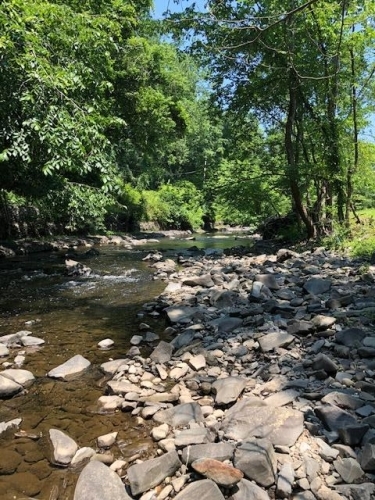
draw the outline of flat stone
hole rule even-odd
[[[213,459],[205,458],[201,458],[191,463],[191,467],[197,472],[207,478],[213,480],[217,484],[224,487],[231,487],[239,482],[243,478],[243,474],[240,470],[235,468],[232,466]]]
[[[312,320],[313,325],[318,329],[316,330],[325,330],[331,327],[336,322],[336,318],[331,316],[320,315],[316,315]]]
[[[375,492],[375,485],[372,481],[371,483],[367,482],[368,483],[356,484],[340,485],[336,485],[335,488],[338,492],[343,494],[347,498],[353,498],[353,500],[373,500]]]
[[[113,346],[114,345],[114,341],[112,339],[108,338],[106,339],[104,339],[98,343],[98,347],[103,349],[107,349]]]
[[[247,380],[239,377],[228,377],[226,378],[218,379],[212,384],[212,388],[215,394],[215,401],[217,405],[226,405],[236,401],[246,386],[247,384]]]
[[[167,362],[171,359],[173,351],[173,345],[164,341],[160,341],[158,345],[153,351],[150,356],[151,360],[155,362],[156,363],[160,363],[162,364]]]
[[[338,370],[338,367],[334,361],[326,355],[322,353],[320,353],[314,360],[312,366],[313,370],[324,370],[326,373],[331,374],[336,374]]]
[[[303,414],[299,411],[284,407],[254,406],[254,401],[250,398],[241,400],[228,410],[222,423],[221,427],[227,439],[233,439],[237,441],[245,441],[250,438],[255,437],[268,439],[275,445],[279,445],[292,446],[303,431]]]
[[[98,437],[97,439],[97,443],[99,448],[108,448],[112,446],[115,442],[118,434],[118,432],[113,432]]]
[[[19,427],[22,421],[22,418],[18,418],[5,422],[0,422],[0,434],[1,434],[9,429],[14,427],[17,428]]]
[[[43,339],[32,336],[25,336],[21,338],[21,344],[25,347],[35,347],[43,345],[45,342],[45,340]]]
[[[202,354],[198,354],[200,355],[192,356],[188,361],[188,363],[193,370],[198,371],[206,367],[206,361],[205,357]]]
[[[356,410],[364,405],[364,401],[363,401],[358,397],[348,394],[344,392],[335,391],[330,392],[321,399],[321,402],[348,409]]]
[[[338,458],[334,463],[335,468],[342,478],[346,483],[352,483],[363,476],[364,472],[361,467],[358,461],[352,458]]]
[[[304,283],[303,287],[306,292],[312,295],[319,295],[324,293],[330,290],[332,283],[333,282],[329,279],[315,278],[310,278]]]
[[[78,375],[85,371],[91,364],[87,359],[80,355],[75,355],[64,363],[53,369],[48,372],[47,376],[53,378],[64,379],[68,379]]]
[[[214,441],[215,437],[208,429],[200,427],[182,430],[175,434],[175,445],[178,447],[184,447],[190,445],[196,445],[209,443]]]
[[[298,397],[301,394],[297,391],[292,389],[288,389],[288,390],[278,392],[268,397],[264,400],[267,405],[273,407],[278,407],[283,406],[295,401]]]
[[[335,337],[337,342],[344,345],[348,347],[352,347],[356,346],[357,347],[361,345],[363,340],[367,335],[365,331],[359,328],[349,328],[344,330],[336,332]]]
[[[90,447],[85,447],[78,449],[71,461],[70,464],[71,468],[82,464],[83,462],[88,461],[93,457],[96,453],[94,449]]]
[[[121,408],[122,405],[125,399],[121,397],[116,395],[112,395],[110,396],[102,396],[98,399],[98,403],[99,403],[103,410],[111,411],[115,411],[117,408]]]
[[[219,333],[227,333],[231,332],[242,325],[243,322],[241,318],[231,317],[227,316],[229,317],[218,318],[214,320],[209,322],[210,325],[216,328]]]
[[[35,377],[34,376],[30,371],[21,369],[14,369],[10,368],[0,372],[1,376],[5,377],[11,380],[12,380],[18,384],[23,386],[27,386],[29,385],[35,381]]]
[[[82,471],[78,479],[74,494],[73,500],[131,500],[131,498],[126,492],[125,487],[119,476],[107,466],[98,461],[95,460],[88,463]]]
[[[23,387],[9,378],[1,376],[0,374],[0,398],[5,398],[10,397],[22,391]]]
[[[327,462],[331,462],[335,459],[336,459],[339,454],[339,450],[333,448],[326,443],[326,442],[319,438],[316,438],[316,441],[319,446],[319,450],[318,452],[321,457]]]
[[[195,481],[191,483],[179,493],[174,498],[174,500],[191,500],[197,498],[200,500],[225,500],[225,499],[219,488],[216,483],[209,479],[199,481]]]
[[[315,325],[311,322],[310,321],[298,320],[293,319],[288,323],[287,330],[289,334],[294,335],[306,335],[315,330]]]
[[[49,434],[53,448],[53,463],[63,466],[68,466],[76,453],[78,449],[77,443],[71,438],[67,435],[61,431],[56,429],[50,429]]]
[[[362,450],[361,461],[361,467],[366,471],[375,471],[375,444],[366,443]]]
[[[213,280],[212,279],[210,274],[204,274],[206,275],[193,276],[189,276],[191,277],[185,279],[182,281],[182,285],[195,287],[196,286],[200,286],[204,287],[209,288],[213,287],[215,284]]]
[[[200,405],[197,403],[193,402],[191,403],[186,403],[178,405],[172,408],[166,410],[162,410],[158,412],[154,415],[153,420],[160,423],[166,423],[171,426],[174,427],[184,426],[190,423],[191,421],[196,422],[203,422],[204,419]]]
[[[352,425],[357,425],[357,420],[349,413],[336,406],[332,405],[325,405],[320,407],[315,408],[315,412],[319,419],[321,420],[328,430],[333,431],[337,431],[341,428]]]
[[[363,425],[357,424],[359,425],[355,425],[347,426],[343,428],[339,429],[338,433],[341,440],[344,444],[354,447],[360,445],[364,436],[369,429],[369,425]]]
[[[220,442],[218,443],[214,443],[195,445],[184,448],[182,455],[182,462],[189,465],[194,461],[200,458],[210,458],[221,461],[230,460],[232,459],[235,447],[234,445],[229,443]]]
[[[244,473],[246,477],[254,481],[261,486],[268,487],[275,483],[277,468],[277,459],[271,442],[267,439],[257,439],[248,439],[240,446],[236,450],[234,456],[234,465]]]
[[[197,313],[199,309],[195,307],[183,306],[171,306],[165,309],[164,310],[164,311],[167,315],[168,318],[171,323],[177,323],[187,319],[190,319],[193,315]]]
[[[156,458],[130,466],[127,471],[128,478],[130,485],[132,495],[136,496],[160,484],[166,477],[173,476],[178,469],[180,468],[181,464],[176,451],[171,451],[157,458]]]
[[[285,333],[276,332],[272,332],[262,336],[258,340],[260,347],[263,352],[267,352],[280,347],[286,347],[294,341],[295,337],[292,335]]]
[[[142,389],[136,385],[126,380],[112,380],[107,383],[107,386],[112,394],[119,395],[125,395],[128,393],[132,392],[140,394],[142,391]]]
[[[279,290],[280,287],[274,274],[268,273],[270,274],[260,274],[255,277],[255,281],[261,282],[262,284],[266,286],[271,290]]]
[[[101,370],[105,373],[108,374],[113,375],[118,371],[120,370],[121,366],[127,365],[128,361],[129,360],[123,359],[116,359],[118,360],[114,360],[106,362],[100,365]]]

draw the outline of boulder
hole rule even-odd
[[[68,466],[76,453],[78,449],[77,443],[71,438],[67,435],[61,431],[56,429],[50,429],[49,434],[51,441],[53,449],[52,462],[57,465],[64,466]]]
[[[204,479],[206,480],[196,481],[190,484],[174,497],[174,500],[191,500],[197,498],[200,500],[225,500],[225,499],[218,486],[213,481],[209,479]]]
[[[234,465],[244,473],[248,479],[253,480],[258,484],[265,487],[269,487],[275,483],[277,468],[277,459],[271,442],[267,439],[257,439],[248,439],[240,446],[236,450],[234,456]]]
[[[67,361],[61,365],[49,371],[47,375],[52,378],[63,379],[69,379],[78,375],[85,371],[91,364],[87,359],[80,355],[75,355]]]

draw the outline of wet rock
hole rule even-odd
[[[45,342],[45,340],[37,337],[31,336],[25,336],[21,338],[21,344],[25,347],[37,347],[43,345]]]
[[[239,482],[243,478],[243,474],[240,470],[235,468],[232,466],[213,459],[205,458],[201,458],[191,463],[191,467],[197,472],[207,478],[213,480],[217,484],[224,487],[231,487]]]
[[[105,373],[110,375],[114,375],[117,371],[121,369],[121,366],[126,366],[128,361],[129,360],[123,359],[119,359],[117,360],[109,361],[104,363],[100,365],[101,370]]]
[[[79,477],[75,490],[73,500],[131,500],[131,498],[126,492],[125,487],[119,476],[105,465],[97,461],[92,461],[83,469]]]
[[[239,377],[229,377],[225,378],[219,379],[212,384],[212,388],[215,394],[215,401],[217,405],[226,405],[231,403],[237,400],[239,396],[247,385],[247,380]]]
[[[200,458],[211,458],[216,460],[223,461],[231,459],[233,455],[235,449],[234,445],[229,443],[220,442],[218,443],[214,443],[204,444],[186,447],[183,451],[182,456],[182,462],[189,465],[194,461]]]
[[[191,500],[195,498],[199,498],[201,500],[224,500],[224,497],[216,483],[208,479],[204,479],[206,480],[196,481],[190,484],[174,497],[174,500]]]
[[[0,398],[5,398],[10,397],[22,391],[23,387],[9,378],[0,375]]]
[[[11,428],[18,428],[20,425],[22,421],[22,418],[16,418],[18,419],[13,419],[9,421],[5,422],[0,422],[0,435],[4,432]]]
[[[92,272],[92,270],[87,266],[71,259],[67,259],[65,262],[66,270],[66,274],[69,276],[80,276],[85,277],[89,276]]]
[[[35,381],[35,377],[34,376],[30,371],[21,369],[14,369],[10,368],[5,370],[0,373],[1,375],[2,376],[11,380],[12,380],[18,384],[23,386],[27,386],[31,384]]]
[[[142,390],[138,385],[132,383],[127,380],[112,380],[107,383],[107,386],[109,390],[112,394],[119,395],[125,395],[132,392],[135,393],[139,394],[143,391]]]
[[[94,449],[89,447],[84,447],[77,450],[77,451],[72,459],[69,466],[73,467],[82,465],[82,463],[89,461],[95,454],[96,453]]]
[[[274,445],[279,445],[292,446],[303,431],[303,414],[297,410],[283,407],[278,408],[266,406],[254,406],[254,401],[249,398],[236,403],[226,414],[221,427],[226,438],[238,441],[244,441],[252,437],[265,438],[269,439]]]
[[[8,475],[12,474],[16,471],[22,460],[22,457],[16,452],[12,450],[6,449],[2,449],[0,456],[0,475]]]
[[[234,456],[234,465],[244,473],[247,478],[256,481],[256,483],[262,486],[267,487],[271,486],[275,482],[277,467],[277,459],[271,442],[267,439],[249,439],[236,449]]]
[[[49,371],[47,375],[52,378],[63,379],[69,379],[78,375],[85,371],[91,364],[87,359],[80,355],[75,355],[67,361],[61,365]]]
[[[61,431],[56,429],[50,429],[49,434],[51,441],[53,449],[53,453],[52,458],[53,463],[63,466],[68,466],[76,453],[78,449],[77,443],[71,438],[67,435]]]
[[[176,471],[180,468],[181,464],[176,451],[172,451],[155,459],[148,460],[144,462],[130,466],[127,472],[131,490],[133,495],[138,495],[160,484],[166,477],[174,475]]]
[[[114,345],[114,341],[112,339],[108,338],[106,339],[104,339],[98,343],[98,347],[102,349],[107,349],[113,346]]]
[[[100,436],[97,439],[97,444],[99,448],[108,448],[112,446],[115,442],[118,434],[118,432],[113,432],[108,434]]]

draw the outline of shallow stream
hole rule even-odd
[[[86,263],[95,273],[87,278],[72,278],[65,275],[64,254],[35,254],[0,261],[0,336],[27,330],[46,341],[40,349],[25,348],[25,363],[21,367],[34,373],[36,381],[25,394],[0,402],[0,422],[22,417],[20,429],[30,435],[26,438],[14,429],[0,435],[0,499],[5,500],[21,499],[32,497],[42,500],[72,500],[78,472],[52,466],[48,459],[50,452],[47,438],[49,429],[54,428],[64,431],[80,445],[94,447],[97,436],[117,430],[118,434],[116,456],[123,456],[125,460],[135,455],[146,456],[153,449],[148,429],[136,426],[135,419],[126,413],[102,414],[98,411],[97,400],[103,394],[105,380],[98,366],[111,358],[125,357],[131,336],[138,333],[138,324],[145,320],[154,332],[160,334],[165,328],[164,320],[147,316],[142,320],[138,315],[145,303],[151,301],[161,293],[166,284],[152,279],[152,269],[142,259],[150,249],[159,249],[174,257],[182,249],[195,245],[201,248],[219,248],[248,244],[249,240],[237,241],[234,236],[220,235],[209,237],[198,235],[195,241],[161,239],[160,244],[152,243],[133,251],[111,246],[99,247],[100,255],[84,261],[80,258],[86,249],[78,249],[74,259]],[[56,381],[45,376],[48,371],[64,362],[78,353],[91,361],[92,367],[82,376],[70,382]],[[96,344],[107,337],[115,341],[112,350],[100,350]],[[12,361],[20,350],[16,350],[0,362]]]

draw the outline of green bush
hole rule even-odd
[[[164,184],[156,191],[144,191],[143,194],[145,202],[145,211],[144,220],[156,222],[163,229],[172,229],[191,230],[196,229],[202,226],[202,218],[205,213],[203,195],[191,182],[185,181],[181,181],[175,184]]]

